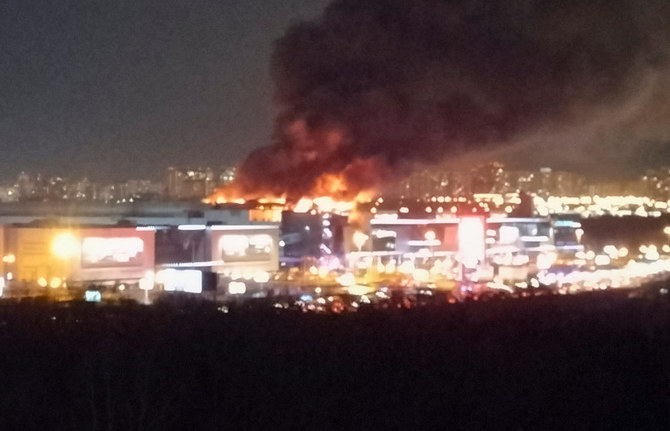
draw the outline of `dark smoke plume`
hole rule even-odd
[[[670,41],[670,2],[666,0],[517,0],[337,0],[318,21],[295,24],[276,44],[272,69],[279,113],[272,145],[254,151],[238,170],[238,185],[245,193],[271,193],[298,196],[313,192],[323,173],[343,174],[351,194],[375,186],[386,177],[416,162],[432,162],[524,141],[546,130],[560,147],[561,130],[570,130],[590,124],[590,119],[607,118],[608,110],[625,113],[649,75],[666,74]]]

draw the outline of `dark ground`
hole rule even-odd
[[[573,296],[552,296],[392,311],[377,311],[340,315],[306,315],[290,312],[259,311],[224,314],[207,305],[107,307],[38,303],[0,304],[0,429],[136,430],[197,429],[515,429],[667,429],[670,425],[670,302],[661,297],[630,298],[623,291]]]

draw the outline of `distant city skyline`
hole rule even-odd
[[[553,196],[637,196],[666,201],[670,199],[670,167],[653,170],[629,179],[594,179],[578,173],[553,169],[546,167],[535,169],[515,169],[498,162],[480,164],[472,168],[450,169],[439,166],[414,170],[412,174],[389,183],[375,191],[378,195],[393,199],[424,201],[434,201],[438,196],[510,195],[520,191],[542,198]],[[116,181],[96,181],[86,177],[49,176],[39,173],[21,172],[14,178],[0,183],[0,202],[33,201],[98,201],[110,203],[118,203],[138,201],[198,201],[211,196],[217,189],[234,181],[236,173],[235,167],[183,167],[173,166],[164,170],[163,175],[156,179],[134,177]]]

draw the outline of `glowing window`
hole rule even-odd
[[[251,235],[233,234],[227,234],[221,236],[220,243],[220,248],[223,260],[227,262],[255,261],[262,260],[270,260],[273,248],[273,240],[271,236],[267,234],[255,234]]]

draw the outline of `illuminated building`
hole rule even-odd
[[[551,222],[548,218],[492,217],[487,220],[486,230],[487,258],[490,263],[494,265],[494,273],[504,279],[512,279],[523,280],[529,275],[548,268],[556,259],[556,248],[554,244],[554,236]]]
[[[370,231],[372,251],[377,252],[391,252],[401,254],[415,253],[422,250],[426,250],[440,254],[455,254],[458,250],[458,228],[460,219],[456,218],[442,219],[433,219],[375,218],[370,221]]]
[[[149,230],[139,230],[133,227],[74,227],[22,225],[5,226],[4,254],[14,256],[13,262],[5,264],[5,273],[12,272],[12,278],[18,282],[37,282],[41,280],[54,280],[67,281],[70,285],[91,282],[125,282],[136,283],[148,273],[154,271],[154,232]],[[61,284],[54,281],[52,285]]]
[[[216,288],[219,277],[246,278],[250,280],[266,280],[268,274],[277,270],[279,265],[279,229],[277,225],[212,225],[187,224],[176,226],[67,226],[52,224],[14,224],[2,226],[0,233],[0,249],[3,255],[2,264],[3,280],[11,280],[10,285],[16,288],[36,286],[57,288],[62,287],[83,287],[91,283],[99,285],[122,285],[148,290],[158,283],[169,290],[193,292]],[[156,280],[159,274],[171,276]],[[195,287],[200,282],[200,288]]]
[[[197,199],[202,199],[212,194],[216,187],[216,182],[213,170],[211,168],[181,169],[170,167],[167,173],[167,198],[180,200]]]
[[[558,260],[566,262],[570,262],[574,261],[577,255],[585,250],[583,245],[581,243],[581,238],[584,232],[581,223],[577,221],[565,219],[553,221],[553,226],[554,242],[558,256]]]
[[[219,177],[218,186],[224,186],[234,181],[235,177],[236,169],[235,167],[228,167],[230,168],[226,168],[220,173]]]
[[[503,165],[498,162],[492,162],[472,169],[470,173],[471,189],[472,193],[502,193],[508,190],[509,186],[507,182],[507,176]]]
[[[301,213],[290,211],[283,211],[282,216],[281,228],[282,236],[282,256],[288,259],[300,259],[307,257],[344,256],[344,233],[347,222],[347,217],[330,213]]]
[[[0,224],[15,223],[29,223],[46,220],[66,225],[115,225],[122,223],[133,225],[157,225],[174,226],[187,223],[202,224],[248,224],[250,220],[250,210],[242,206],[233,204],[215,207],[197,202],[128,202],[111,205],[100,202],[80,201],[58,201],[54,202],[19,202],[0,204]]]
[[[173,281],[166,275],[181,278],[181,285],[172,285],[168,290],[194,291],[196,272],[200,272],[204,290],[213,290],[223,280],[246,280],[251,283],[255,280],[264,280],[267,274],[277,271],[279,267],[279,227],[275,225],[211,225],[186,224],[176,227],[156,227],[156,265],[157,277],[161,274],[168,278],[158,281],[164,285]]]
[[[19,200],[28,200],[33,197],[34,192],[34,188],[33,183],[29,175],[25,172],[21,172],[17,178],[18,192]]]

